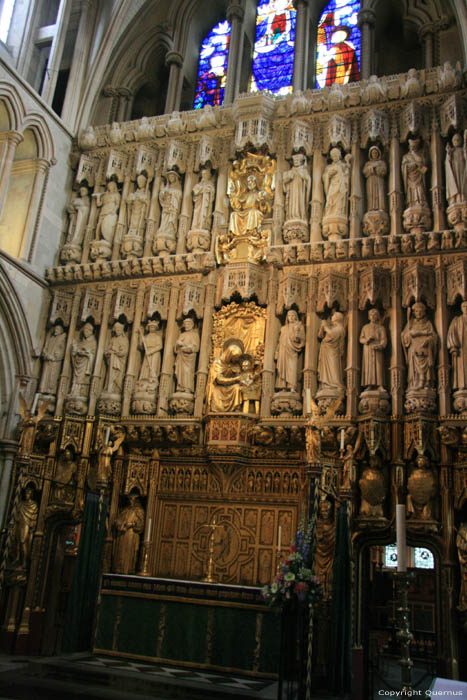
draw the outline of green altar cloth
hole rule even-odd
[[[102,578],[101,594],[94,648],[94,653],[186,666],[212,669],[273,678],[277,677],[280,641],[280,616],[273,614],[263,602],[259,588],[110,574],[104,574]]]

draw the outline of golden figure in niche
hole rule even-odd
[[[263,229],[263,219],[271,217],[274,192],[274,185],[275,161],[268,156],[259,155],[248,153],[243,159],[234,161],[229,175],[228,192],[231,210],[228,227],[228,233],[220,237],[217,242],[217,257],[219,263],[235,260],[248,259],[259,261],[263,259],[264,247],[269,244],[270,232]]]

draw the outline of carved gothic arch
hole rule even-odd
[[[5,81],[0,81],[0,98],[8,114],[10,125],[10,130],[21,131],[22,129],[22,125],[26,112],[24,105],[15,87]]]

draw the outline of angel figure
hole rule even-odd
[[[306,440],[306,447],[307,463],[318,463],[321,456],[321,434],[322,430],[328,422],[334,418],[342,402],[342,396],[335,400],[327,409],[323,416],[317,403],[310,396],[311,409],[306,426],[306,430],[305,434]]]
[[[39,405],[38,404],[37,415],[34,415],[35,411],[35,405],[30,409],[27,405],[23,395],[19,393],[20,415],[22,420],[21,427],[21,432],[19,442],[19,456],[31,456],[34,443],[37,424],[42,420],[46,413],[51,399],[49,399]]]
[[[118,428],[115,435],[112,435],[112,440],[107,439],[105,443],[99,452],[98,456],[96,484],[99,489],[103,490],[109,485],[112,474],[112,466],[111,462],[113,454],[117,451],[125,438],[125,432],[120,428]]]

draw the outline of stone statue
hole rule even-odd
[[[74,495],[74,491],[71,485],[73,477],[76,472],[77,466],[72,448],[68,445],[62,454],[58,457],[52,494],[52,501],[59,503],[68,504],[73,502]]]
[[[467,302],[463,302],[461,305],[462,314],[453,319],[448,329],[447,340],[447,348],[451,354],[452,362],[452,386],[455,391],[454,398],[454,408],[458,411],[463,411],[467,406]]]
[[[177,382],[177,391],[184,392],[193,393],[195,384],[195,373],[197,353],[199,352],[200,342],[199,334],[191,317],[188,317],[183,320],[183,329],[180,333],[175,345],[174,351],[176,355],[175,366],[175,374]]]
[[[277,371],[276,388],[297,392],[298,376],[298,358],[305,345],[305,330],[303,324],[299,319],[297,312],[293,308],[287,312],[286,321],[281,329],[276,350],[276,367]]]
[[[21,420],[19,444],[19,456],[30,456],[32,452],[34,445],[37,425],[46,414],[50,401],[50,399],[40,403],[37,410],[37,415],[34,415],[34,408],[30,409],[27,405],[23,395],[19,392],[19,404]]]
[[[431,224],[431,213],[427,198],[425,179],[428,168],[425,155],[419,139],[409,139],[408,143],[409,147],[408,151],[403,157],[401,163],[402,174],[406,198],[406,207],[403,218],[404,222],[404,228],[408,231],[412,233],[422,232],[429,229]]]
[[[104,389],[105,393],[120,394],[122,391],[127,358],[129,350],[129,344],[127,336],[125,334],[123,324],[117,321],[113,326],[110,339],[104,353],[104,360],[107,368]]]
[[[144,529],[145,514],[138,497],[138,493],[133,492],[128,495],[128,505],[124,507],[118,516],[115,522],[116,537],[113,556],[113,571],[120,574],[133,574],[136,570],[137,558],[140,542],[140,536]]]
[[[160,321],[157,319],[150,319],[146,325],[146,332],[143,336],[140,331],[140,340],[139,347],[144,353],[141,368],[139,374],[138,381],[145,381],[149,380],[157,383],[159,378],[161,363],[161,356],[163,345],[163,331],[160,327]]]
[[[41,381],[39,387],[39,392],[43,394],[50,394],[54,395],[56,392],[63,359],[65,354],[66,342],[66,334],[61,324],[56,324],[50,330],[46,339],[41,355],[43,361]]]
[[[128,229],[122,241],[121,251],[124,258],[140,257],[143,253],[143,239],[150,198],[149,195],[149,181],[145,174],[141,173],[137,176],[135,191],[128,195],[126,202],[128,219]]]
[[[346,330],[344,316],[341,312],[334,311],[330,319],[321,321],[318,337],[321,341],[319,353],[318,366],[319,392],[330,389],[337,394],[343,395],[345,391],[345,386],[343,380],[343,368]]]
[[[325,167],[323,175],[323,181],[326,198],[322,224],[323,226],[323,236],[332,240],[338,240],[346,236],[348,231],[348,207],[350,188],[350,164],[353,157],[348,153],[343,160],[340,149],[335,147],[331,149],[330,153],[331,163]]]
[[[386,330],[380,319],[380,315],[378,310],[374,308],[368,311],[369,323],[363,326],[360,336],[360,342],[363,346],[361,386],[384,391],[384,350],[387,344],[387,337]]]
[[[35,490],[30,484],[25,489],[23,499],[19,501],[16,512],[14,528],[14,548],[13,563],[24,569],[26,568],[30,556],[32,541],[38,517],[39,508],[37,502],[34,500]]]
[[[215,195],[215,187],[210,167],[203,167],[200,172],[200,181],[194,186],[192,194],[193,198],[193,216],[191,230],[210,230],[211,218],[212,209]]]
[[[259,406],[261,395],[261,373],[259,367],[255,365],[253,357],[246,353],[240,360],[241,371],[240,380],[242,394],[243,408],[243,413],[259,413]],[[251,403],[253,403],[253,410],[251,410]]]
[[[417,302],[412,306],[413,318],[410,317],[410,309],[408,313],[409,319],[401,335],[408,368],[407,381],[407,388],[417,390],[434,387],[435,381],[435,364],[438,342],[438,338],[431,322],[427,317],[425,303]]]
[[[96,197],[96,205],[100,209],[96,229],[96,241],[101,237],[108,243],[112,244],[115,231],[118,219],[118,213],[120,204],[121,196],[118,191],[117,184],[114,180],[111,180],[107,183],[106,192],[93,193],[92,197]]]
[[[159,199],[162,210],[160,224],[154,240],[153,253],[160,254],[166,255],[175,253],[178,227],[178,219],[182,197],[182,190],[180,176],[176,171],[167,171],[165,178],[165,183],[159,194]]]
[[[316,528],[316,546],[314,562],[315,566],[315,573],[323,588],[324,597],[327,598],[331,595],[335,542],[335,530],[333,510],[333,504],[327,499],[321,499],[318,506],[318,518]]]
[[[455,133],[452,138],[452,145],[447,142],[446,149],[445,167],[446,181],[446,195],[449,205],[462,202],[467,202],[467,143],[462,143],[462,137],[459,133]]]
[[[382,153],[378,146],[374,145],[369,148],[369,159],[364,166],[363,173],[366,178],[367,206],[367,211],[363,218],[363,230],[366,235],[375,236],[381,236],[387,234],[389,229],[389,217],[387,213],[387,190],[385,178],[387,174],[387,164],[382,158]]]
[[[97,349],[97,342],[94,333],[94,327],[90,322],[86,322],[80,331],[78,340],[73,341],[71,348],[71,361],[73,373],[72,384],[70,394],[76,397],[86,397],[88,391]]]
[[[78,195],[74,193],[67,209],[70,219],[68,233],[66,243],[81,246],[83,242],[84,236],[89,214],[90,206],[89,189],[85,186],[80,187]]]
[[[460,567],[461,581],[459,597],[458,610],[463,611],[461,612],[467,611],[467,522],[461,522],[456,539],[456,543]]]
[[[307,220],[307,207],[309,199],[311,186],[311,179],[306,164],[306,156],[301,153],[293,154],[292,161],[292,167],[283,174],[283,186],[286,197],[285,209],[286,213],[286,220],[292,219]]]
[[[210,372],[210,378],[207,396],[208,407],[214,413],[237,411],[242,404],[242,391],[240,381],[241,368],[240,365],[240,359],[244,353],[244,347],[242,342],[237,339],[231,338],[224,343],[223,350],[220,356],[214,360]]]

